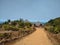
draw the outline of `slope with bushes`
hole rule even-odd
[[[45,24],[45,28],[47,28],[47,30],[51,32],[56,34],[59,33],[60,33],[60,16],[59,18],[53,19],[49,21]]]
[[[47,32],[47,36],[48,34],[49,40],[50,38],[53,43],[54,41],[54,45],[60,45],[60,17],[53,19],[49,21],[45,24],[45,29]]]
[[[0,24],[0,43],[4,38],[5,40],[3,42],[7,40],[7,39],[6,39],[8,36],[8,41],[9,40],[21,37],[25,36],[35,31],[35,29],[33,25],[32,27],[33,24],[31,22],[23,20],[24,19],[19,19],[21,20],[17,20],[11,21],[12,20],[5,21],[5,22]],[[7,32],[11,31],[12,32],[8,33]],[[4,33],[1,33],[2,32]],[[7,33],[5,33],[5,32],[6,32]],[[5,37],[6,37],[6,38],[5,38]]]

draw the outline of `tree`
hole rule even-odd
[[[24,22],[25,21],[21,18],[20,17],[20,22]]]
[[[10,18],[8,21],[9,22],[11,22]]]

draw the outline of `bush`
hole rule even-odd
[[[0,37],[4,37],[4,34],[0,34]]]
[[[5,25],[4,24],[4,29],[7,30],[18,31],[20,29],[18,28],[13,26]]]
[[[25,22],[25,26],[29,27],[28,28],[32,26],[33,25],[29,22]]]
[[[51,20],[45,24],[47,27],[50,26],[50,28],[48,28],[48,32],[49,31],[56,34],[59,33],[60,33],[60,17],[52,20]],[[52,26],[54,27],[51,27]]]
[[[24,28],[25,26],[24,22],[20,22],[19,24],[19,28]]]

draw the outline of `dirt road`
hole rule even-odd
[[[46,33],[43,28],[36,28],[36,31],[28,36],[25,37],[19,41],[18,41],[14,44],[12,45],[54,45],[52,43],[48,38]]]

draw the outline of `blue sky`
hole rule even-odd
[[[9,19],[13,20],[20,19],[20,18],[27,19],[31,21],[38,21],[45,22],[51,19],[58,17],[60,17],[60,0],[0,0],[0,21],[1,21]]]

